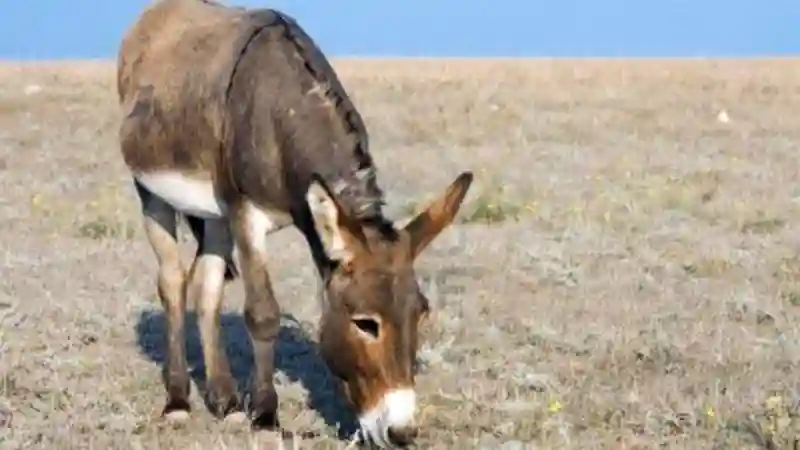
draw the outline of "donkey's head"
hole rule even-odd
[[[419,340],[418,327],[429,311],[428,301],[419,289],[413,266],[414,260],[439,233],[453,221],[472,182],[472,173],[461,174],[448,188],[442,197],[413,219],[403,229],[395,229],[390,223],[362,221],[347,213],[334,193],[318,178],[312,183],[307,199],[313,213],[316,227],[324,242],[332,267],[325,277],[325,295],[320,335],[320,344],[323,357],[333,373],[343,381],[344,391],[358,414],[363,436],[382,447],[409,444],[416,434],[415,418],[416,398],[414,387],[414,369]]]

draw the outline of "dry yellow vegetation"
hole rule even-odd
[[[463,170],[475,170],[476,180],[458,224],[444,234],[417,264],[436,311],[419,378],[423,425],[422,448],[656,449],[791,448],[800,434],[797,412],[800,363],[800,233],[798,144],[800,140],[800,62],[792,60],[748,61],[400,61],[334,61],[344,83],[366,120],[391,214],[401,219]],[[164,393],[159,378],[164,320],[154,290],[154,257],[140,229],[138,203],[115,143],[118,116],[112,62],[17,64],[0,65],[0,248],[0,447],[12,449],[252,448],[249,431],[215,423],[195,392],[196,410],[187,427],[172,429],[157,420]],[[334,427],[342,415],[333,385],[313,351],[316,285],[310,257],[299,234],[288,230],[271,237],[273,280],[287,316],[280,349],[278,385],[285,428],[310,433],[302,448],[343,448]],[[224,325],[236,372],[247,375],[250,355],[241,316],[242,292],[238,283],[228,287]],[[196,333],[189,346],[195,374],[202,373]]]

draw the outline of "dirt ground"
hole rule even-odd
[[[418,381],[422,405],[420,448],[551,449],[790,449],[800,433],[796,411],[800,397],[800,277],[800,178],[797,148],[800,141],[800,62],[796,61],[334,61],[344,83],[367,121],[382,186],[388,191],[391,216],[401,219],[440,191],[461,171],[474,170],[477,178],[457,224],[443,234],[417,262],[418,273],[437,310]],[[117,120],[113,62],[85,62],[19,65],[8,62],[0,66],[0,405],[0,449],[254,449],[259,440],[245,429],[214,422],[193,388],[194,414],[186,426],[163,425],[158,417],[164,396],[160,378],[164,321],[155,291],[155,260],[140,227],[139,206],[115,143]],[[270,237],[272,275],[286,315],[277,376],[282,421],[288,430],[312,433],[299,448],[344,448],[335,426],[348,415],[315,351],[316,285],[311,259],[299,233],[288,229]],[[228,287],[224,326],[236,372],[245,379],[252,362],[241,317],[242,289],[238,282]],[[199,383],[202,363],[195,329],[190,335],[190,359]]]

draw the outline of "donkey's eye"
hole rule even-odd
[[[356,317],[358,318],[353,318],[352,322],[360,332],[365,334],[374,339],[377,339],[379,336],[380,328],[380,324],[376,319],[369,317]]]

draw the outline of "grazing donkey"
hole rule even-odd
[[[185,350],[184,317],[187,300],[196,304],[207,376],[207,402],[217,418],[243,417],[244,409],[224,351],[220,345],[219,316],[225,282],[241,275],[246,290],[244,317],[254,350],[251,422],[255,428],[278,428],[278,401],[273,381],[275,347],[279,329],[279,310],[266,267],[266,236],[291,224],[304,236],[324,287],[319,339],[322,357],[341,383],[359,418],[363,437],[384,448],[411,442],[416,434],[414,376],[419,323],[429,312],[428,302],[419,289],[413,267],[414,258],[454,219],[471,184],[471,171],[460,174],[440,199],[400,229],[382,215],[383,194],[377,184],[366,128],[333,70],[314,42],[292,18],[276,10],[231,8],[205,0],[163,0],[147,8],[122,40],[118,63],[118,94],[124,114],[119,136],[122,156],[132,175],[141,204],[146,234],[158,261],[158,292],[168,318],[165,417],[172,419],[188,418],[190,387]],[[182,265],[176,233],[177,215],[184,217],[199,244],[188,274]],[[238,249],[238,264],[234,264],[233,249]]]

